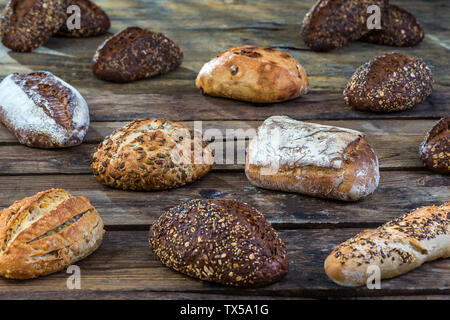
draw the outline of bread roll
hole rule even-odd
[[[244,46],[230,49],[220,54],[203,66],[196,79],[196,87],[204,94],[214,96],[259,103],[269,103],[282,101],[295,98],[308,92],[309,81],[304,68],[289,54],[270,47],[260,47]]]
[[[65,191],[58,189],[51,189],[17,201],[10,207],[0,212],[0,275],[7,278],[20,279],[27,279],[45,275],[59,271],[89,255],[100,246],[104,232],[102,219],[94,208],[85,197],[74,197]]]
[[[398,218],[392,220],[378,228],[364,231],[343,243],[333,250],[326,260],[324,266],[326,274],[337,284],[345,286],[358,286],[365,285],[369,275],[367,271],[368,266],[378,266],[381,273],[381,279],[391,278],[405,273],[420,266],[425,262],[437,259],[450,257],[450,201],[440,206],[428,206],[419,208]]]
[[[89,127],[89,111],[86,101],[76,89],[51,73],[42,71],[25,74],[11,74],[0,83],[0,121],[18,138],[19,142],[31,147],[48,148],[54,148],[69,147],[81,144]]]
[[[424,165],[430,169],[439,173],[446,174],[450,174],[450,116],[441,119],[428,133],[419,150],[420,157]]]
[[[182,203],[160,216],[157,222],[151,227],[149,237],[150,247],[156,255],[165,265],[190,276],[203,280],[242,287],[267,285],[279,280],[285,276],[288,270],[288,259],[286,253],[286,247],[274,229],[269,225],[260,212],[248,205],[231,200],[191,200]]]
[[[257,134],[250,142],[246,159],[245,171],[250,183],[263,188],[300,193],[320,197],[351,201],[360,199],[374,192],[379,182],[379,171],[377,157],[360,132],[348,129],[297,121],[285,116],[274,116],[265,120],[258,130]]]
[[[188,129],[180,123],[173,122],[167,119],[146,119],[148,120],[135,121],[116,131],[105,139],[97,148],[91,158],[92,162],[91,166],[94,174],[99,181],[108,186],[125,190],[164,190],[178,187],[198,179],[210,171],[214,161],[214,154],[209,145],[203,140],[200,132]]]

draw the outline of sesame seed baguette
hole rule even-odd
[[[419,208],[390,221],[376,229],[366,230],[346,241],[333,250],[324,262],[325,273],[336,283],[343,286],[358,286],[365,285],[369,276],[367,267],[375,265],[379,267],[381,279],[386,279],[398,276],[416,268],[426,262],[442,258],[450,258],[450,201],[440,206],[427,206]]]

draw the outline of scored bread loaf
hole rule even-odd
[[[437,259],[450,257],[450,201],[440,206],[424,206],[390,221],[378,228],[366,230],[343,243],[333,250],[326,260],[324,266],[326,274],[336,283],[345,286],[358,286],[365,285],[369,277],[368,266],[379,266],[381,279],[391,278],[405,273],[422,265],[423,263]]]
[[[298,121],[285,116],[274,116],[265,120],[258,130],[257,134],[251,141],[249,145],[246,160],[245,171],[248,178],[252,184],[263,188],[294,192],[315,196],[350,201],[355,201],[372,193],[379,184],[379,171],[377,157],[362,133],[354,130]]]
[[[59,271],[80,260],[93,252],[100,246],[104,232],[101,218],[96,210],[85,197],[79,196],[75,197],[60,189],[51,189],[16,202],[8,208],[0,212],[0,275],[7,278],[20,279],[29,279]]]

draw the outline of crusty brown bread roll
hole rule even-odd
[[[151,227],[149,235],[149,243],[152,250],[163,263],[177,271],[202,280],[243,287],[266,285],[278,281],[286,275],[289,263],[285,245],[274,230],[259,211],[246,204],[224,199],[206,200],[197,199],[184,202],[161,215],[157,222]]]
[[[420,157],[424,165],[430,169],[439,173],[446,174],[450,174],[450,116],[441,119],[428,133],[419,150]]]
[[[214,96],[259,103],[269,103],[282,101],[295,98],[308,92],[309,81],[304,68],[288,53],[280,51],[270,47],[243,46],[230,49],[221,53],[202,67],[196,79],[196,87],[204,94]]]
[[[205,175],[211,170],[214,160],[214,153],[209,144],[203,140],[200,132],[186,128],[183,124],[174,122],[167,119],[153,119],[144,120],[131,122],[122,128],[114,132],[99,145],[91,157],[91,167],[96,178],[104,185],[125,190],[165,190],[181,186],[194,181]]]
[[[95,209],[85,197],[74,197],[62,189],[51,189],[16,202],[8,208],[0,212],[0,275],[7,278],[20,279],[27,279],[45,275],[59,271],[84,258],[93,252],[100,246],[104,232],[102,219]]]
[[[250,183],[263,188],[300,193],[320,197],[351,201],[360,199],[374,192],[379,182],[379,171],[377,157],[362,133],[354,130],[298,121],[285,116],[274,116],[265,120],[258,130],[257,134],[251,141],[249,145],[246,160],[245,171]]]
[[[450,257],[450,201],[440,206],[428,206],[419,208],[390,221],[378,228],[366,230],[343,243],[333,250],[326,260],[324,266],[326,274],[336,283],[345,286],[358,286],[365,285],[370,275],[367,271],[369,266],[379,266],[381,279],[391,278],[405,273],[420,266],[425,262],[437,259]]]

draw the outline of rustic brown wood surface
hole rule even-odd
[[[364,228],[374,227],[413,208],[450,201],[450,178],[424,169],[418,158],[418,148],[426,133],[440,117],[450,114],[450,3],[446,0],[420,0],[390,1],[415,14],[425,31],[426,37],[418,46],[411,48],[394,48],[355,41],[341,49],[326,53],[311,52],[305,45],[299,35],[302,18],[315,0],[202,0],[154,1],[97,0],[112,19],[111,35],[125,27],[134,25],[164,32],[182,47],[185,57],[182,66],[171,73],[146,80],[125,84],[115,84],[99,80],[91,73],[90,62],[96,49],[108,35],[84,39],[53,38],[44,46],[31,53],[15,53],[0,45],[0,79],[13,72],[48,70],[78,88],[88,101],[91,119],[90,129],[83,145],[69,149],[47,150],[29,148],[19,144],[4,126],[0,125],[0,208],[5,208],[14,201],[52,187],[64,188],[74,194],[87,196],[102,215],[107,231],[104,242],[99,250],[78,264],[82,273],[81,290],[67,290],[66,282],[69,275],[64,272],[29,281],[0,280],[0,298],[32,299],[231,299],[368,298],[404,298],[450,299],[450,259],[431,262],[403,276],[382,282],[381,290],[340,288],[327,278],[323,271],[323,261],[332,248]],[[258,208],[280,233],[288,246],[290,269],[287,277],[275,285],[253,289],[238,289],[197,281],[166,268],[152,254],[147,245],[147,230],[162,212],[181,201],[193,198],[226,198],[244,201]],[[256,188],[249,183],[244,174],[242,158],[246,145],[257,127],[266,117],[283,113],[294,118],[355,129],[364,132],[379,158],[381,173],[380,186],[372,196],[355,203],[346,203]],[[195,121],[201,120],[204,132],[215,129],[213,142],[217,155],[213,172],[193,184],[165,192],[132,192],[110,189],[98,183],[90,171],[90,155],[97,144],[106,136],[130,120],[148,117],[168,117],[193,127]],[[311,93],[291,101],[270,105],[260,105],[202,96],[194,87],[195,78],[202,65],[221,51],[244,44],[273,46],[289,52],[306,68],[311,84]],[[432,96],[409,111],[398,113],[371,113],[352,110],[343,102],[342,91],[355,69],[376,55],[393,51],[422,57],[432,68],[435,83]],[[222,164],[219,150],[223,150],[226,141],[227,147],[234,146],[237,155],[234,163]],[[232,130],[242,129],[246,133],[236,138]],[[1,9],[7,0],[0,0]]]

